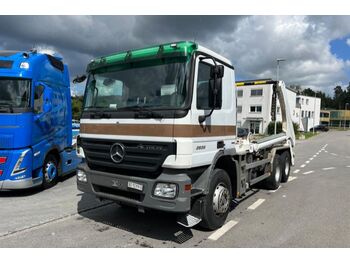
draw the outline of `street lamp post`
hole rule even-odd
[[[276,93],[276,98],[275,113],[275,117],[274,132],[275,136],[277,133],[277,104],[278,98]],[[287,61],[284,59],[277,59],[276,62],[277,60],[276,76],[276,81],[278,84],[279,78],[279,63],[283,61]]]
[[[347,109],[347,106],[350,104],[348,103],[345,104],[344,118],[344,131],[346,128],[346,115],[347,111],[346,113]]]
[[[315,91],[314,98],[314,110],[313,117],[314,115],[313,120],[313,135],[315,132],[315,126],[316,112],[316,93]]]

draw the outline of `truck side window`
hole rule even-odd
[[[210,70],[211,66],[209,64],[202,62],[201,61],[198,65],[197,89],[197,109],[210,109],[209,104],[209,90]]]
[[[38,114],[43,112],[43,99],[44,87],[45,86],[39,85],[35,87],[34,100],[34,111],[37,115]]]

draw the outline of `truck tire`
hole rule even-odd
[[[272,173],[271,174],[265,181],[265,188],[271,190],[276,190],[280,186],[281,180],[281,164],[280,155],[278,154],[276,154],[273,161]]]
[[[214,230],[220,227],[224,224],[230,209],[231,202],[232,198],[232,192],[230,179],[228,175],[225,170],[219,169],[214,169],[211,178],[209,186],[209,193],[203,197],[203,201],[202,220],[199,226],[212,230]]]
[[[49,188],[53,186],[57,183],[58,177],[58,161],[54,155],[50,154],[46,156],[42,169],[43,176],[43,180],[42,187],[45,189]]]
[[[283,183],[287,182],[289,177],[291,164],[291,157],[289,152],[287,151],[286,151],[282,153],[280,158],[281,160],[281,182]]]

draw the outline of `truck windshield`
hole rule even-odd
[[[130,111],[141,108],[164,109],[179,109],[184,107],[186,96],[188,91],[186,85],[186,62],[176,62],[174,63],[165,63],[140,67],[133,67],[102,73],[90,74],[86,89],[85,96],[84,109],[95,108],[101,108],[119,111]]]
[[[0,108],[26,108],[30,106],[30,93],[31,81],[27,79],[0,78]]]

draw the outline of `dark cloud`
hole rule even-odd
[[[258,78],[275,77],[275,61],[277,57],[287,58],[281,71],[281,76],[289,83],[295,83],[311,87],[326,89],[338,81],[348,82],[349,77],[345,72],[349,69],[350,61],[344,61],[334,56],[330,51],[329,42],[333,39],[350,35],[350,16],[313,16],[309,17],[277,16],[121,16],[0,16],[0,48],[27,50],[35,46],[54,50],[62,55],[70,68],[71,76],[84,72],[89,61],[95,57],[120,51],[168,42],[183,40],[195,40],[199,43],[220,53],[232,60],[235,66],[237,78]]]

